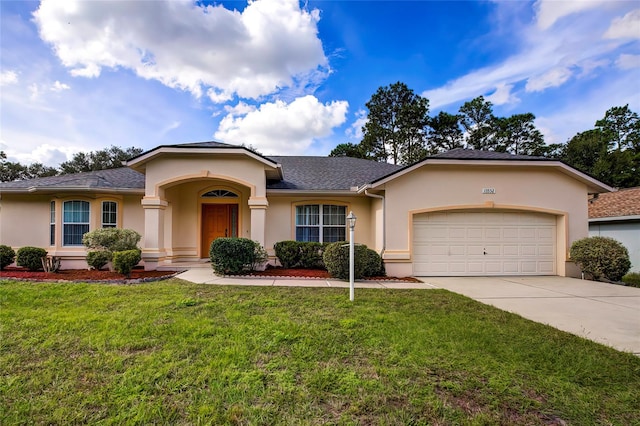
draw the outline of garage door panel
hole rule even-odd
[[[540,213],[520,212],[457,212],[453,213],[421,214],[414,217],[414,275],[544,275],[556,273],[556,237],[555,216]]]

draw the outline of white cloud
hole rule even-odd
[[[487,95],[485,99],[495,105],[511,104],[519,102],[519,98],[512,93],[513,85],[505,84],[504,83],[498,85],[494,93]]]
[[[559,67],[550,70],[540,75],[535,76],[528,79],[525,89],[528,92],[539,92],[552,87],[557,87],[563,84],[572,76],[572,72],[569,68],[563,67]]]
[[[347,101],[335,101],[324,104],[320,103],[314,96],[309,95],[296,99],[289,104],[279,100],[272,103],[265,103],[254,109],[241,106],[232,111],[221,120],[218,131],[213,135],[216,139],[233,144],[246,144],[254,147],[267,155],[274,154],[297,155],[306,153],[314,140],[329,136],[335,127],[342,125],[345,121],[348,105]]]
[[[18,75],[15,71],[9,70],[0,73],[0,86],[6,86],[4,85],[14,84],[18,82]]]
[[[356,119],[345,132],[346,136],[347,136],[358,141],[362,139],[363,135],[362,127],[366,124],[367,120],[367,113],[364,109],[360,109],[354,114]]]
[[[611,0],[538,0],[534,6],[536,10],[537,25],[541,30],[545,30],[549,28],[559,20],[564,17],[600,6]]]
[[[43,0],[34,15],[42,39],[53,45],[54,51],[73,76],[97,77],[103,68],[125,68],[133,70],[138,76],[159,81],[168,87],[187,90],[200,98],[204,90],[213,102],[223,102],[231,99],[232,93],[244,98],[259,98],[295,84],[297,79],[316,78],[318,73],[325,75],[330,71],[318,34],[319,10],[301,9],[298,0],[270,0],[250,1],[243,11],[229,10],[220,5],[203,6],[191,0],[165,1],[100,2]]]
[[[605,38],[613,39],[620,38],[627,38],[640,39],[640,8],[627,13],[621,18],[617,18],[612,21],[611,25],[604,35]]]
[[[615,64],[619,69],[625,69],[640,68],[640,55],[626,54],[621,54],[617,60]]]
[[[36,100],[39,98],[40,92],[38,85],[34,83],[33,82],[30,86],[29,84],[30,99],[32,100]]]
[[[50,89],[51,91],[58,92],[65,90],[69,90],[70,88],[70,86],[66,84],[56,80]]]

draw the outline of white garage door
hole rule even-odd
[[[414,275],[419,276],[510,275],[556,275],[556,220],[554,215],[524,212],[439,212],[419,214],[414,217],[413,263]]]

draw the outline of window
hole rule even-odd
[[[75,200],[77,201],[67,201],[63,203],[63,246],[77,246],[82,245],[82,238],[85,233],[89,231],[89,225],[90,211],[89,202]]]
[[[117,203],[112,201],[102,201],[102,228],[113,228],[117,227]]]
[[[50,244],[51,246],[55,246],[55,219],[56,221],[55,214],[55,201],[51,201],[50,204]]]
[[[346,207],[335,205],[321,205],[304,205],[296,206],[296,241],[303,241],[328,242],[344,241],[346,238]]]
[[[236,193],[226,190],[220,189],[216,189],[218,190],[213,190],[206,193],[202,195],[202,197],[211,198],[238,198],[238,195]]]

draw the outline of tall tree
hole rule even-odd
[[[143,152],[143,149],[132,147],[124,149],[116,146],[112,146],[102,150],[94,151],[87,153],[81,152],[74,154],[71,160],[64,162],[60,165],[60,170],[61,174],[67,174],[100,170],[122,167],[122,162]]]
[[[364,159],[368,158],[365,152],[364,152],[359,144],[346,143],[339,144],[330,152],[329,157],[349,157],[360,158]]]
[[[424,153],[425,135],[425,130],[428,120],[428,100],[416,94],[403,83],[398,82],[388,86],[379,88],[366,104],[369,111],[367,123],[363,127],[363,138],[361,142],[362,148],[366,155],[375,160],[384,162],[390,159],[396,164],[408,164]]]
[[[613,149],[620,151],[626,149],[634,149],[640,153],[640,118],[638,113],[631,111],[627,105],[623,106],[613,107],[606,111],[604,118],[596,121],[595,126],[604,132],[609,140]]]
[[[464,147],[464,140],[463,133],[460,127],[460,116],[441,111],[437,116],[430,118],[429,122],[430,130],[427,137],[427,149],[430,154],[447,151],[452,149]]]
[[[543,155],[545,145],[543,135],[536,127],[534,123],[535,117],[533,113],[525,113],[523,114],[516,114],[509,117],[504,117],[494,118],[493,122],[494,136],[493,143],[495,151],[508,152],[517,155]]]
[[[479,96],[463,104],[459,109],[460,117],[460,122],[467,134],[466,140],[468,148],[479,149],[493,149],[492,140],[494,133],[494,126],[493,105],[490,101],[486,101],[483,96]]]
[[[54,176],[58,174],[57,169],[38,163],[34,163],[28,166],[20,164],[21,163],[7,161],[7,155],[2,151],[0,151],[0,181],[5,182],[29,179],[37,177]]]

